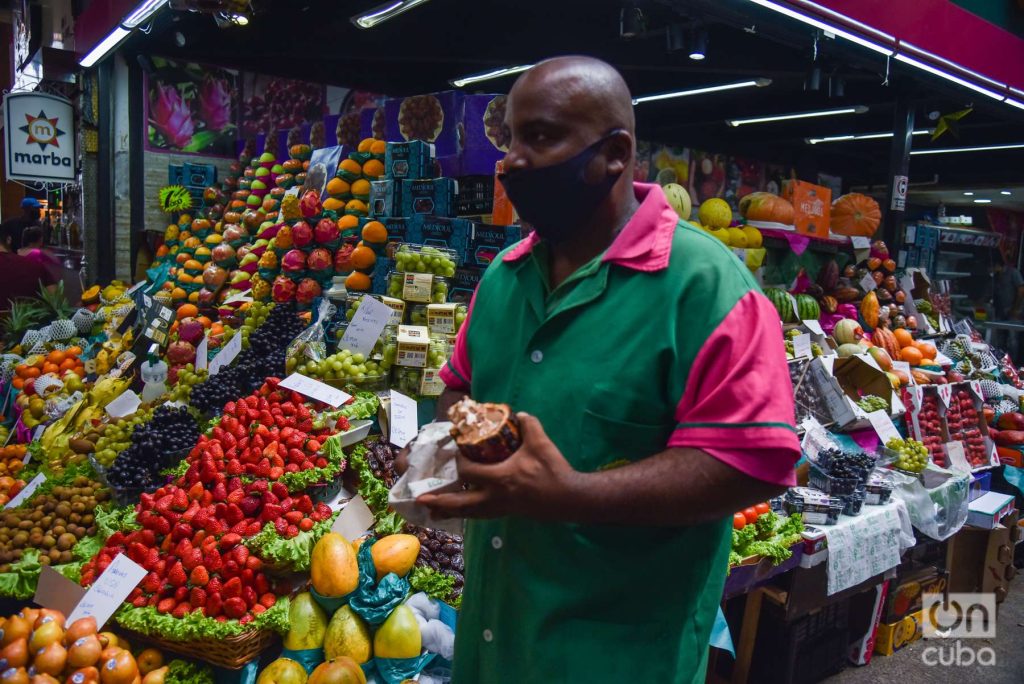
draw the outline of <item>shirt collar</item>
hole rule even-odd
[[[667,200],[660,186],[656,184],[634,183],[633,188],[639,207],[608,248],[602,258],[602,262],[608,262],[639,271],[652,272],[667,268],[671,252],[672,240],[679,218]],[[540,241],[538,234],[533,232],[509,251],[502,259],[506,262],[515,262],[529,254]]]

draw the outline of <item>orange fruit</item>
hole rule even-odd
[[[77,366],[77,362],[76,359],[70,358],[65,358],[59,365],[59,371],[65,372],[71,370]]]
[[[384,164],[380,161],[376,159],[370,159],[363,165],[362,174],[368,178],[375,179],[384,175],[385,169]]]
[[[937,350],[935,346],[926,342],[918,342],[914,345],[922,354],[925,359],[934,360],[937,354]]]
[[[338,219],[337,223],[339,230],[343,232],[347,230],[354,230],[358,229],[359,223],[359,217],[354,215],[344,215]]]
[[[60,369],[58,365],[50,362],[43,363],[42,374],[48,374],[52,373],[54,374],[58,373]]]
[[[352,253],[351,258],[351,262],[354,268],[360,270],[365,270],[372,269],[376,260],[376,256],[372,249],[364,246],[358,246]]]
[[[322,206],[324,211],[342,212],[344,210],[345,202],[341,200],[331,197],[330,197],[323,201]]]
[[[371,282],[370,277],[363,273],[355,271],[346,278],[345,283],[346,289],[356,291],[365,291],[370,289],[372,283]]]
[[[924,357],[923,356],[920,350],[912,346],[908,346],[901,349],[900,355],[902,360],[908,362],[911,366],[920,365]]]
[[[189,317],[198,317],[198,308],[192,304],[183,304],[178,307],[176,314],[176,318],[179,320]]]
[[[180,301],[186,299],[187,293],[182,288],[178,287],[174,287],[171,291],[171,296],[173,301]]]
[[[29,377],[28,372],[29,366],[23,364],[19,364],[15,369],[15,373],[17,377],[21,378],[25,378]]]
[[[189,293],[187,298],[189,302],[194,304],[198,303],[199,295],[199,291],[196,291]]]
[[[58,350],[52,350],[47,356],[47,361],[51,363],[59,365],[66,359],[66,355],[64,351]]]
[[[904,348],[912,345],[914,341],[911,332],[905,329],[901,328],[894,331],[894,335],[901,348]]]
[[[168,246],[164,244],[159,246],[155,254],[156,258],[161,258],[167,255],[169,252]]]
[[[328,194],[333,197],[334,196],[347,194],[351,192],[350,184],[341,178],[335,177],[328,182],[326,189]]]
[[[23,388],[25,379],[21,377],[17,377],[12,380],[12,384],[16,389],[20,390]]]
[[[206,329],[210,329],[212,325],[212,321],[209,317],[205,316],[198,316],[197,319]]]
[[[28,367],[28,368],[25,374],[25,379],[37,378],[42,374],[40,369],[35,367]]]
[[[371,154],[377,155],[381,155],[385,154],[386,150],[386,143],[384,140],[380,140],[374,139],[370,146],[370,150]]]
[[[376,244],[384,244],[387,240],[387,229],[380,221],[369,221],[363,227],[361,235],[363,241],[367,243]]]
[[[65,350],[67,355],[70,356],[77,357],[81,356],[83,352],[82,348],[76,345],[68,347],[69,348]]]

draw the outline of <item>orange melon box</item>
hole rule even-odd
[[[799,233],[818,238],[827,239],[830,233],[831,207],[831,189],[799,180],[791,180],[784,183],[782,196],[794,206],[794,225]]]

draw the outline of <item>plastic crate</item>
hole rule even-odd
[[[842,496],[854,494],[863,486],[863,480],[860,478],[840,478],[831,476],[822,469],[812,462],[810,465],[809,478],[809,485],[814,488],[831,495],[836,496]]]
[[[842,600],[788,623],[784,621],[782,608],[769,603],[765,605],[759,627],[752,669],[759,684],[812,684],[842,670],[848,662],[849,630],[849,601]]]

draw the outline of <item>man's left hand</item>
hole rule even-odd
[[[469,485],[469,489],[461,492],[420,496],[417,502],[428,507],[435,518],[490,518],[510,516],[519,516],[551,520],[564,518],[571,491],[579,476],[546,434],[539,420],[527,413],[518,413],[522,436],[522,446],[506,460],[495,464],[483,464],[468,459],[460,453],[457,462],[460,479]]]

